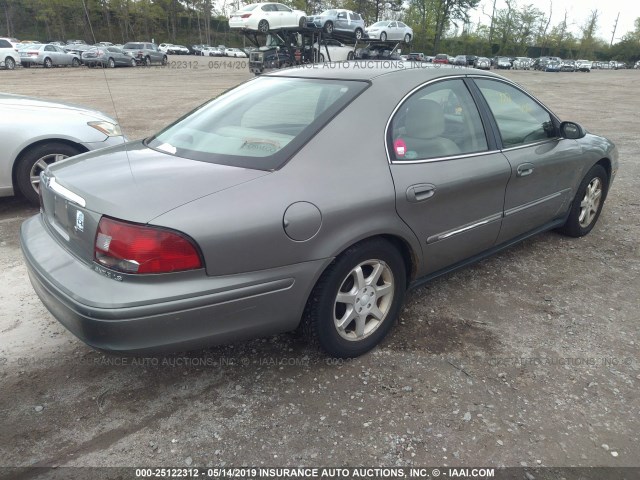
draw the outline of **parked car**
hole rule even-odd
[[[117,47],[96,47],[83,53],[82,58],[82,63],[89,67],[103,66],[102,67],[114,68],[118,66],[131,67],[135,67],[137,64],[136,60],[130,55],[126,53],[121,49]]]
[[[426,57],[425,57],[424,53],[420,52],[411,52],[413,53],[409,53],[407,60],[409,61],[424,62],[426,61]]]
[[[576,70],[576,62],[572,60],[564,60],[561,65],[560,67],[560,71],[567,72],[575,72]]]
[[[21,64],[20,55],[18,50],[15,45],[8,40],[0,37],[0,67],[9,70],[13,70],[16,66]]]
[[[613,69],[617,70],[620,69],[627,69],[626,64],[625,62],[617,61],[611,61],[610,64],[610,68]]]
[[[466,55],[459,55],[455,57],[454,57],[453,65],[463,66],[467,66],[467,60]]]
[[[180,55],[186,55],[190,54],[190,52],[188,48],[186,46],[182,45],[174,45],[176,53]]]
[[[41,65],[45,68],[50,68],[60,66],[69,66],[78,67],[81,63],[80,57],[75,53],[67,53],[60,47],[54,45],[44,44],[33,44],[19,50],[21,63],[23,67],[28,68],[34,65]]]
[[[118,123],[113,119],[100,112],[84,107],[21,96],[0,93],[0,160],[0,196],[11,196],[20,191],[32,204],[38,205],[39,175],[49,164],[77,154],[123,143],[126,139],[122,136]]]
[[[245,52],[238,48],[227,48],[225,51],[225,56],[229,57],[242,58],[247,58],[247,56]]]
[[[498,69],[511,69],[512,67],[512,63],[510,58],[508,57],[497,57],[495,67]]]
[[[270,30],[281,28],[303,28],[306,22],[306,13],[299,10],[294,10],[280,3],[254,3],[246,6],[235,12],[230,16],[229,23],[229,28],[239,28],[259,31],[266,34]]]
[[[166,54],[173,54],[177,53],[176,49],[175,49],[173,44],[166,43],[162,43],[158,45],[158,50]]]
[[[318,15],[308,17],[307,22],[318,28],[322,28],[327,34],[337,33],[350,35],[359,41],[365,34],[365,25],[364,21],[360,15],[350,10],[340,9],[329,9]]]
[[[94,48],[94,46],[82,43],[83,44],[78,43],[70,44],[61,48],[66,52],[75,55],[79,58],[81,58],[84,52]]]
[[[527,57],[517,57],[513,60],[512,67],[515,70],[530,70],[533,60]]]
[[[346,45],[334,39],[325,39],[321,41],[320,46],[317,42],[314,44],[314,48],[318,53],[320,63],[330,59],[332,62],[340,61],[346,61],[355,59],[354,47]]]
[[[403,22],[397,21],[385,21],[379,21],[364,29],[369,39],[378,39],[382,41],[391,40],[403,41],[406,43],[410,43],[413,36],[413,30]]]
[[[437,64],[448,64],[449,62],[449,56],[446,54],[437,54],[433,60],[432,59],[432,63]]]
[[[640,69],[640,60],[636,61],[634,65],[634,69]]]
[[[114,44],[110,42],[97,42],[95,45],[95,46],[108,47],[114,46]]]
[[[380,42],[371,42],[364,47],[356,49],[354,56],[356,60],[394,60],[401,61],[402,59],[399,52],[396,49],[394,45],[389,45],[388,43]]]
[[[461,79],[459,70],[440,68],[405,69],[381,62],[368,68],[343,70],[296,68],[256,78],[216,98],[146,140],[79,156],[48,167],[43,175],[41,212],[22,224],[20,239],[29,276],[37,294],[55,318],[84,342],[102,350],[136,352],[179,351],[296,329],[315,339],[331,357],[354,357],[374,348],[388,333],[400,315],[405,291],[543,231],[556,228],[572,238],[587,235],[595,226],[618,168],[617,150],[611,141],[589,133],[575,122],[564,122],[516,84],[485,71]],[[375,138],[353,150],[353,138]],[[449,104],[457,107],[453,114],[444,113]],[[346,153],[326,155],[329,143],[333,151]],[[365,172],[366,181],[353,181]]]
[[[580,60],[576,60],[576,68],[578,71],[585,72],[590,72],[593,67],[593,62],[589,60],[579,59]]]
[[[148,66],[154,64],[166,65],[167,61],[168,61],[167,54],[159,50],[157,46],[153,43],[145,42],[128,42],[122,48],[124,52],[130,55],[135,59],[137,63]]]
[[[550,58],[544,65],[544,71],[547,72],[560,72],[562,68],[563,62],[562,60],[558,59]]]
[[[486,70],[490,70],[491,65],[491,61],[486,57],[477,57],[474,62],[474,67],[479,69]]]
[[[19,40],[13,37],[0,37],[0,40],[3,40],[7,42],[13,46],[14,47],[16,47],[20,42]]]

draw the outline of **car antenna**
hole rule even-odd
[[[115,115],[117,121],[121,129],[122,127],[121,122],[110,87],[106,73],[103,67],[103,73],[106,85],[112,105]],[[86,4],[86,0],[82,0],[83,7],[86,18],[89,25],[90,30],[94,45],[94,47],[97,43],[91,20]],[[123,144],[127,142],[123,134]],[[81,64],[82,62],[82,58],[80,58]]]

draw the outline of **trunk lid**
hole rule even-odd
[[[92,263],[96,231],[100,218],[104,215],[127,221],[145,224],[166,212],[197,199],[235,186],[269,174],[270,172],[220,165],[176,157],[149,149],[140,141],[88,153],[52,165],[45,171],[40,187],[44,218],[53,234],[77,256]]]

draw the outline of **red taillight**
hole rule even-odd
[[[202,268],[202,262],[197,249],[192,242],[182,234],[165,229],[134,224],[112,219],[103,216],[99,223],[95,243],[94,255],[97,262],[109,268],[127,273],[146,274],[174,272]]]
[[[240,16],[242,17],[241,18],[245,19],[250,17],[252,15],[250,14],[244,14]]]

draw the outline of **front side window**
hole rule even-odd
[[[284,5],[280,4],[276,4],[276,7],[277,11],[286,12],[291,12],[291,9]]]
[[[431,84],[419,90],[405,100],[393,117],[388,134],[391,160],[402,161],[418,160],[475,153],[488,150],[485,132],[475,103],[463,81],[459,78]]]
[[[476,82],[488,104],[496,121],[505,148],[524,145],[556,137],[556,131],[550,114],[527,94],[512,86],[503,82],[491,80],[477,79]]]
[[[337,113],[367,87],[368,83],[360,81],[327,80],[272,77],[263,77],[244,84],[215,99],[179,120],[146,142],[149,147],[176,156],[213,163],[265,170],[275,170],[303,145]]]

